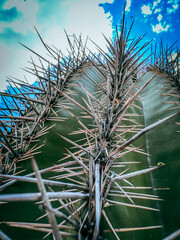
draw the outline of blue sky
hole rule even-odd
[[[180,20],[180,10],[179,6],[180,2],[179,0],[153,0],[155,1],[148,0],[144,1],[126,0],[126,19],[129,23],[131,19],[135,18],[135,22],[133,30],[131,35],[140,35],[147,32],[148,34],[146,39],[154,39],[158,42],[162,38],[164,43],[172,44],[180,38],[179,24]],[[104,9],[105,14],[107,14],[111,18],[112,28],[119,24],[122,15],[123,7],[123,1],[118,0],[114,0],[112,4],[107,2],[99,5]]]
[[[120,20],[122,16],[124,1],[120,0],[0,0],[0,77],[0,90],[4,89],[5,85],[6,76],[12,76],[23,79],[23,74],[27,75],[20,67],[28,66],[27,62],[32,54],[17,43],[21,42],[43,55],[46,55],[45,51],[40,42],[34,29],[34,25],[41,34],[44,40],[49,44],[66,51],[67,44],[63,28],[70,34],[74,33],[77,34],[83,33],[84,37],[88,36],[103,47],[105,42],[102,33],[111,38],[115,26],[120,24]],[[132,36],[140,36],[147,32],[146,40],[154,39],[158,41],[163,38],[164,43],[173,44],[175,41],[180,39],[180,32],[178,27],[180,19],[180,4],[179,0],[153,0],[155,1],[143,0],[139,1],[135,0],[125,0],[126,8],[126,19],[129,26],[133,18],[135,18],[135,24],[132,32]],[[31,83],[35,80],[30,75],[26,77]],[[95,51],[91,44],[91,47]]]

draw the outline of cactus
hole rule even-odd
[[[152,139],[157,128],[164,129],[165,124],[173,123],[175,117],[176,121],[179,117],[178,102],[172,100],[172,93],[167,93],[177,108],[170,113],[164,115],[164,109],[160,110],[156,120],[152,120],[155,108],[149,101],[151,96],[161,99],[160,95],[154,92],[158,83],[162,89],[165,85],[162,73],[167,66],[162,68],[162,61],[149,65],[146,55],[149,42],[142,43],[145,35],[131,40],[130,35],[133,24],[127,30],[124,13],[120,30],[116,29],[116,35],[112,40],[105,37],[107,44],[107,53],[94,43],[99,51],[98,55],[91,52],[87,46],[87,40],[84,45],[81,38],[73,35],[73,40],[66,34],[69,45],[69,56],[65,56],[62,52],[47,46],[36,29],[38,36],[56,64],[52,63],[27,47],[32,52],[39,58],[39,66],[32,60],[32,69],[25,69],[37,78],[36,84],[31,85],[24,81],[13,79],[8,79],[10,86],[5,93],[1,93],[1,98],[3,105],[1,112],[1,183],[0,190],[4,190],[0,196],[0,202],[40,201],[39,205],[44,207],[39,211],[44,214],[38,217],[38,222],[30,222],[34,220],[9,221],[5,216],[4,224],[11,226],[39,231],[41,234],[33,233],[26,239],[41,239],[43,235],[48,239],[160,239],[168,234],[163,232],[163,222],[159,204],[163,199],[156,194],[157,178],[162,170],[158,170],[164,166],[164,159],[158,158],[153,154],[157,161],[152,161],[150,156],[153,152],[154,147]],[[24,188],[23,193],[13,193],[13,187],[19,184],[13,185],[16,181],[30,184],[30,193]],[[18,167],[27,166],[30,173],[26,174]],[[177,79],[172,72],[168,74],[169,79]],[[161,144],[160,137],[158,137],[155,144]],[[34,188],[32,183],[36,183],[38,190]],[[4,236],[9,239],[4,233],[0,231],[0,235]],[[171,59],[166,57],[168,66]],[[30,172],[30,162],[34,172]],[[153,175],[154,169],[159,171]],[[27,203],[22,203],[25,209]],[[17,239],[24,238],[18,235]],[[163,103],[168,108],[169,104]],[[44,222],[46,217],[49,222]],[[43,66],[46,62],[48,67]]]

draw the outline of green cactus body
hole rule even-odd
[[[170,206],[172,196],[175,205],[178,201],[173,197],[175,193],[174,182],[180,180],[166,175],[169,170],[159,170],[166,163],[172,168],[179,166],[178,161],[178,144],[174,137],[178,126],[174,127],[173,122],[179,119],[177,109],[168,113],[169,105],[160,101],[169,100],[172,95],[160,96],[167,84],[162,76],[158,76],[153,72],[148,72],[141,78],[141,68],[147,59],[142,60],[142,56],[147,52],[143,49],[149,44],[144,44],[138,50],[137,46],[143,37],[134,40],[130,43],[129,35],[131,30],[127,31],[125,24],[125,15],[124,13],[120,34],[117,29],[116,38],[111,41],[106,38],[108,49],[107,54],[97,45],[101,58],[91,52],[85,53],[85,47],[82,43],[81,36],[78,40],[74,35],[74,45],[67,36],[71,51],[70,56],[65,57],[59,52],[55,54],[50,47],[46,46],[58,65],[53,65],[46,70],[41,62],[40,71],[32,60],[34,68],[32,71],[38,79],[39,96],[34,100],[28,97],[28,92],[22,93],[19,87],[19,94],[7,95],[14,101],[23,103],[27,113],[23,116],[20,108],[18,117],[11,116],[11,109],[7,106],[10,116],[5,115],[1,117],[13,119],[11,123],[12,135],[7,134],[6,121],[0,123],[5,130],[1,132],[2,155],[1,162],[6,167],[7,173],[15,172],[16,163],[26,169],[30,175],[14,176],[1,175],[2,181],[0,201],[21,201],[1,206],[1,218],[9,227],[2,225],[2,230],[7,232],[13,225],[27,230],[9,232],[9,236],[14,239],[41,239],[45,234],[48,239],[76,239],[80,240],[91,239],[160,239],[176,229],[177,224],[169,225],[167,216],[178,216]],[[4,190],[10,183],[3,182],[10,177],[28,183],[17,183]],[[169,196],[167,192],[157,191],[157,187],[170,187],[166,185],[173,185]],[[31,203],[22,203],[22,201],[40,201],[38,206]],[[41,232],[27,235],[28,229]],[[25,85],[25,88],[31,89],[31,85]],[[162,198],[168,201],[165,205],[162,201]],[[172,170],[176,175],[178,170]],[[39,222],[34,222],[37,217]],[[21,80],[18,84],[22,86]],[[168,139],[172,139],[171,144]],[[153,170],[157,170],[154,175]]]

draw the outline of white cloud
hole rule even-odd
[[[84,36],[88,36],[99,45],[103,45],[105,42],[103,37],[102,34],[103,33],[108,36],[112,36],[112,26],[110,25],[110,21],[105,17],[107,17],[104,13],[104,11],[102,7],[98,7],[97,1],[95,0],[88,1],[80,0],[72,1],[70,5],[67,0],[63,0],[63,4],[68,4],[69,8],[67,20],[64,26],[68,33],[74,33],[78,35],[78,34],[83,33]]]
[[[18,10],[23,13],[23,18],[22,18],[11,23],[4,23],[0,25],[0,32],[7,27],[11,28],[15,31],[24,34],[35,34],[34,26],[35,25],[46,43],[54,46],[66,53],[66,49],[68,45],[64,31],[65,28],[68,34],[72,34],[74,33],[78,35],[82,33],[85,39],[87,35],[95,42],[103,48],[105,49],[105,40],[101,33],[104,33],[107,37],[112,36],[112,28],[110,20],[104,13],[103,7],[98,7],[99,1],[95,0],[88,1],[82,0],[65,0],[57,1],[59,5],[51,5],[51,1],[45,1],[41,2],[36,0],[30,0],[25,2],[22,0],[8,0],[4,6],[6,9],[16,6]],[[33,83],[35,80],[32,76],[25,73],[20,67],[30,66],[27,62],[30,58],[31,54],[34,59],[33,54],[15,42],[10,46],[0,41],[0,58],[1,62],[0,67],[0,77],[1,81],[0,88],[3,91],[5,83],[5,77],[10,75],[20,79],[23,79],[24,74],[28,76],[27,78],[29,82]],[[47,53],[38,37],[33,38],[33,42],[22,42],[26,45],[39,53],[45,57]],[[52,6],[58,8],[58,14],[49,14],[43,22],[39,16],[39,11],[43,9],[41,3],[44,6]],[[89,42],[89,48],[93,51],[97,51],[95,46]],[[100,2],[107,1],[108,0],[101,0]],[[51,9],[50,13],[53,13],[53,9]],[[109,0],[109,2],[113,2],[113,0]]]
[[[170,14],[175,10],[171,8],[167,8],[167,13]]]
[[[143,14],[146,15],[151,15],[152,13],[152,11],[149,5],[143,5],[141,8]]]
[[[178,0],[170,0],[166,3],[169,4],[176,4],[180,1]]]
[[[162,0],[156,0],[158,1],[154,1],[153,4],[152,9],[156,8],[161,1]]]
[[[154,14],[162,11],[162,9],[160,8],[156,8],[154,12]]]
[[[156,26],[152,25],[152,29],[154,33],[155,32],[158,34],[164,31],[167,32],[170,26],[171,25],[166,25],[164,28],[161,23],[157,23],[159,24],[154,25]]]
[[[162,6],[161,1],[163,0],[157,0],[153,1],[153,2],[146,5],[144,5],[141,7],[142,13],[142,14],[146,15],[150,15],[154,13],[155,14],[162,11],[161,4]],[[158,5],[160,5],[159,7],[158,9]]]
[[[177,10],[179,6],[178,4],[174,4],[172,7]]]
[[[125,11],[130,12],[131,2],[131,0],[127,0],[126,3]]]
[[[167,8],[167,12],[168,14],[175,13],[179,6],[177,3],[176,5],[172,5],[172,8]]]
[[[178,2],[180,1],[178,0],[170,0],[166,3],[172,6],[168,7],[167,8],[167,12],[168,14],[175,13],[179,6]]]
[[[22,18],[20,19],[18,19],[10,23],[6,23],[0,24],[0,32],[2,32],[4,28],[10,28],[14,30],[16,32],[24,34],[27,34],[28,31],[34,31],[34,26],[37,26],[36,16],[39,9],[38,3],[37,2],[33,0],[29,1],[21,1],[15,0],[17,1],[12,0],[8,0],[4,5],[3,9],[9,9],[13,7],[16,7],[18,11],[22,12],[23,14]]]
[[[159,14],[157,18],[159,22],[161,21],[163,17],[162,14]]]

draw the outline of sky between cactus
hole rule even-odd
[[[102,34],[103,33],[107,36],[112,36],[116,25],[119,25],[122,16],[124,1],[126,5],[126,19],[129,25],[134,17],[135,23],[132,32],[132,36],[138,36],[147,32],[146,41],[153,39],[158,41],[162,38],[164,43],[170,45],[180,38],[179,26],[180,16],[179,0],[144,0],[140,1],[130,0],[68,0],[53,0],[49,1],[43,0],[0,0],[0,55],[1,59],[0,70],[0,88],[2,91],[5,87],[6,76],[10,75],[21,78],[25,74],[19,67],[26,67],[30,53],[17,43],[21,42],[38,52],[45,54],[44,49],[36,34],[34,27],[35,25],[41,34],[45,42],[54,45],[64,51],[66,50],[66,40],[63,28],[70,34],[78,34],[83,33],[83,36],[88,36],[99,45],[103,47],[104,41]]]

